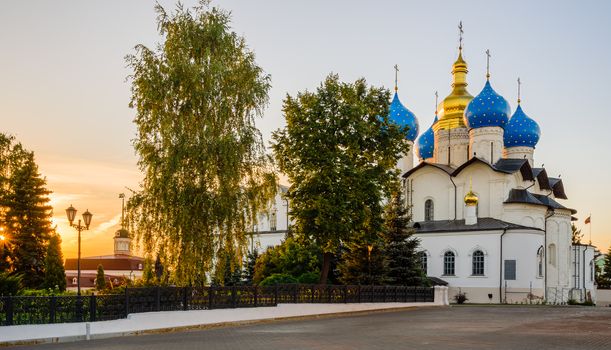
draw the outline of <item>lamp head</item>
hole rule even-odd
[[[82,216],[86,227],[88,230],[92,219],[93,214],[86,210],[87,211],[82,214]]]
[[[71,205],[70,207],[66,209],[66,211],[67,217],[71,226],[72,226],[77,212],[77,210]]]

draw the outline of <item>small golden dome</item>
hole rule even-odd
[[[476,194],[471,190],[466,194],[465,198],[464,196],[464,201],[467,206],[476,206],[478,203],[478,198]]]

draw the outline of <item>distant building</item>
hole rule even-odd
[[[81,258],[81,289],[90,289],[95,287],[95,281],[98,265],[103,265],[106,280],[116,286],[121,284],[126,279],[138,279],[142,277],[144,266],[144,258],[132,255],[131,248],[131,237],[128,231],[124,227],[123,214],[121,229],[117,230],[113,238],[114,242],[114,255],[96,256]],[[77,258],[68,258],[65,263],[67,285],[67,289],[72,290],[77,290]]]
[[[250,241],[249,251],[256,249],[260,252],[267,249],[268,247],[276,245],[284,239],[290,227],[291,223],[288,213],[288,198],[285,197],[289,187],[280,185],[277,193],[273,201],[271,201],[267,209],[259,214],[257,226],[255,225]]]

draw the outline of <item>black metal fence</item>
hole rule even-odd
[[[271,286],[195,287],[172,287],[126,288],[125,293],[78,296],[0,296],[0,326],[111,320],[125,318],[131,313],[162,311],[197,310],[269,306],[275,306],[279,303],[353,303],[376,302],[433,302],[434,288],[405,286],[360,286],[288,284]]]

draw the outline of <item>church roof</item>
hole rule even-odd
[[[566,195],[562,181],[560,178],[554,178],[550,177],[549,180],[550,185],[552,188],[555,197],[558,198],[564,199],[568,199]]]
[[[534,180],[533,172],[527,159],[503,159],[498,160],[493,166],[494,168],[504,172],[513,173],[520,171],[524,180]]]
[[[543,206],[547,207],[551,209],[561,209],[570,210],[573,215],[578,211],[571,209],[565,207],[548,196],[530,193],[527,189],[511,189],[507,199],[504,203],[516,203],[529,204]]]
[[[424,161],[422,161],[415,167],[411,169],[404,174],[403,173],[402,177],[406,178],[410,176],[413,173],[422,168],[429,166],[439,169],[445,172],[449,175],[453,173],[455,169],[449,166],[442,164],[435,163],[431,163]]]
[[[552,190],[546,170],[543,168],[533,168],[532,171],[535,178],[536,176],[539,186],[540,189],[548,190]]]
[[[477,224],[471,225],[466,225],[464,220],[449,220],[427,221],[423,221],[414,223],[414,227],[417,233],[455,232],[475,231],[508,230],[525,229],[541,231],[541,230],[537,228],[524,226],[511,223],[502,220],[486,217],[488,218],[478,218]]]

